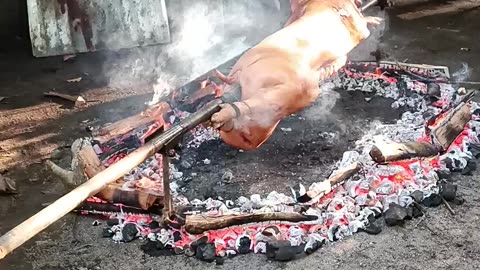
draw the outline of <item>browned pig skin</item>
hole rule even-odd
[[[211,121],[214,127],[219,129],[221,137],[224,142],[238,149],[251,150],[258,148],[269,138],[277,126],[280,120],[289,115],[300,111],[311,105],[317,98],[320,93],[318,85],[319,81],[330,76],[344,65],[346,61],[346,55],[356,46],[370,35],[368,24],[379,24],[379,19],[371,17],[364,17],[359,10],[354,0],[291,0],[292,14],[285,27],[265,39],[247,52],[237,61],[228,75],[224,75],[217,71],[216,75],[223,83],[224,92],[237,86],[241,87],[241,98],[236,102],[222,105],[222,109],[211,117]]]

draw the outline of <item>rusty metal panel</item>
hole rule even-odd
[[[110,49],[117,49],[166,43],[170,43],[170,33],[165,0],[32,0],[27,0],[30,33],[33,55],[37,57],[41,57]]]

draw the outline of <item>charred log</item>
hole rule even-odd
[[[466,125],[471,119],[471,109],[468,102],[473,96],[473,92],[465,96],[465,97],[460,103],[448,112],[442,112],[427,122],[427,125],[434,125],[437,121],[439,122],[433,130],[429,132],[428,126],[426,127],[427,133],[431,135],[433,143],[424,142],[383,143],[374,145],[370,152],[371,158],[376,162],[382,164],[402,160],[417,158],[422,158],[435,156],[444,153],[461,133],[462,133]],[[445,113],[446,115],[442,120],[441,118]]]
[[[148,124],[153,122],[157,122],[164,123],[164,117],[171,109],[168,103],[161,102],[147,109],[136,115],[123,119],[112,124],[106,126],[93,133],[93,137],[101,143],[104,143],[112,140],[116,138],[124,135],[140,127]]]
[[[442,147],[433,145],[433,144],[426,142],[408,142],[404,143],[384,143],[380,145],[374,145],[369,153],[372,159],[376,162],[382,164],[402,160],[416,158],[429,157],[434,156],[439,154],[443,151]]]
[[[257,223],[271,221],[277,221],[292,222],[296,223],[316,220],[319,217],[306,215],[295,213],[254,213],[250,214],[232,215],[216,217],[208,217],[199,215],[187,216],[186,221],[185,228],[188,233],[195,234],[200,234],[206,231],[212,230],[216,230],[232,226],[242,225],[250,223]]]
[[[460,133],[464,130],[465,126],[471,119],[471,109],[468,103],[462,102],[451,111],[447,116],[431,133],[434,143],[440,145],[446,151]]]
[[[340,170],[329,178],[329,179],[322,182],[321,183],[310,188],[310,190],[303,195],[297,198],[297,201],[301,203],[307,203],[315,199],[317,200],[331,191],[333,186],[337,185],[347,180],[358,172],[362,167],[360,163],[356,162],[349,166]]]

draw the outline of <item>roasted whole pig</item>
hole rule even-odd
[[[211,117],[211,121],[214,127],[219,129],[221,137],[226,143],[238,149],[251,150],[258,148],[270,137],[281,119],[304,109],[312,104],[320,94],[319,81],[328,77],[342,67],[346,62],[346,55],[355,47],[370,35],[368,24],[378,24],[380,19],[373,17],[364,17],[359,10],[359,1],[349,0],[291,0],[291,16],[285,27],[268,37],[245,53],[236,63],[227,76],[216,71],[216,75],[223,83],[222,89],[226,93],[237,93],[237,99],[222,105],[222,109]]]

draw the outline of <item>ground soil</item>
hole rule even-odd
[[[114,121],[138,112],[145,107],[144,103],[151,98],[151,77],[125,87],[114,87],[102,73],[111,63],[112,58],[121,62],[122,55],[130,52],[89,54],[78,56],[73,62],[64,62],[60,57],[33,59],[21,41],[0,54],[0,95],[8,98],[0,102],[0,168],[2,173],[16,180],[20,194],[14,197],[0,197],[0,233],[4,233],[42,208],[42,204],[53,201],[65,192],[58,179],[47,171],[40,161],[50,156],[54,149],[60,149],[57,162],[68,165],[68,146],[74,139],[86,135],[85,127]],[[181,156],[194,166],[181,169],[187,176],[194,172],[198,175],[180,184],[188,197],[204,198],[218,196],[230,198],[257,193],[265,194],[273,190],[288,192],[288,186],[301,182],[306,185],[323,179],[329,175],[332,166],[368,128],[371,121],[377,119],[387,122],[396,120],[401,112],[390,109],[389,100],[377,99],[366,102],[362,93],[340,93],[334,108],[327,113],[324,96],[311,109],[282,121],[280,127],[293,129],[289,132],[278,129],[269,141],[260,149],[253,152],[239,152],[217,141],[207,142],[198,149],[186,149]],[[455,175],[452,179],[459,187],[458,193],[467,200],[465,205],[453,207],[457,214],[453,217],[443,208],[430,209],[426,218],[409,222],[403,227],[385,228],[381,234],[372,236],[361,233],[323,248],[311,256],[287,263],[269,262],[263,255],[247,255],[228,260],[224,266],[233,269],[427,269],[477,269],[480,265],[478,254],[480,204],[478,174],[472,176]],[[91,226],[92,218],[77,218],[72,215],[60,220],[1,262],[0,269],[206,269],[219,267],[182,256],[151,258],[141,252],[139,241],[127,244],[115,244],[109,239],[101,238],[101,226]],[[447,65],[454,71],[460,69],[463,62],[472,68],[468,81],[480,80],[480,46],[477,40],[480,10],[472,9],[408,20],[398,19],[395,14],[422,10],[427,13],[435,8],[417,6],[390,12],[387,22],[389,26],[379,44],[383,58],[420,63]],[[43,92],[53,89],[81,95],[90,101],[86,108],[74,108],[60,100],[43,97]],[[232,171],[234,178],[228,181],[221,179],[226,170]],[[82,76],[81,83],[68,83],[64,80]],[[212,160],[209,166],[202,163],[205,158]],[[332,140],[328,138],[327,133],[335,134]]]

